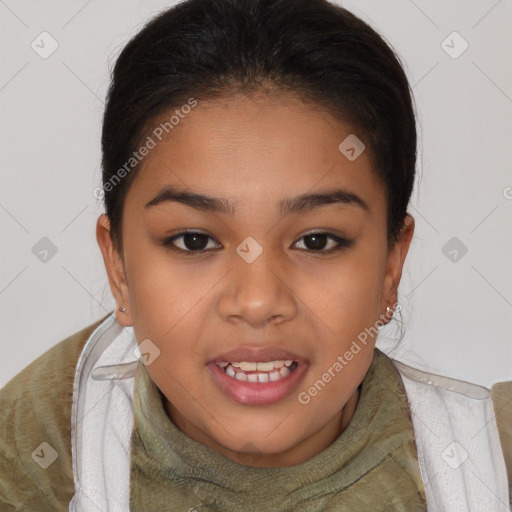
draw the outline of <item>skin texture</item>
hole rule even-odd
[[[386,233],[386,198],[384,188],[372,169],[369,151],[364,151],[355,161],[349,161],[337,148],[350,133],[358,133],[323,110],[304,103],[292,96],[255,94],[201,102],[144,158],[143,167],[127,193],[122,222],[123,256],[112,246],[108,216],[102,214],[97,221],[97,240],[103,255],[110,285],[118,306],[127,307],[126,313],[116,312],[120,324],[133,327],[138,343],[149,338],[162,352],[146,369],[166,398],[166,413],[183,433],[241,464],[264,467],[282,467],[303,463],[329,446],[348,425],[357,405],[358,387],[367,372],[373,356],[375,339],[370,337],[359,353],[305,406],[298,401],[298,392],[306,391],[342,356],[361,332],[386,316],[386,307],[397,303],[397,289],[414,228],[413,218],[407,215],[400,242],[388,247]],[[297,353],[310,363],[296,391],[278,403],[255,406],[237,403],[222,393],[214,384],[206,362],[236,347],[274,345]],[[336,188],[343,187],[360,196],[369,206],[368,212],[355,205],[336,203],[283,217],[276,208],[279,199]],[[238,202],[235,214],[205,212],[173,201],[143,208],[166,185],[179,186],[191,191]],[[161,244],[166,238],[192,227],[209,235],[206,254],[178,253]],[[328,232],[354,241],[354,245],[328,255],[324,252],[336,244],[328,238],[316,251],[307,246],[305,236],[309,231]],[[234,249],[248,236],[252,236],[264,251],[249,265]],[[174,242],[181,249],[188,249],[182,237]]]

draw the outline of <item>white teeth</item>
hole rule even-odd
[[[237,361],[228,363],[224,361],[217,363],[218,367],[224,368],[229,364],[234,368],[238,368],[244,371],[255,371],[268,372],[272,371],[276,368],[278,370],[284,366],[289,366],[294,362],[291,360],[276,360],[272,361],[253,362],[243,361]]]
[[[248,371],[255,371],[257,368],[257,363],[255,362],[241,362],[239,367],[241,370]]]
[[[279,371],[280,375],[283,377],[284,377],[290,374],[290,370],[287,368],[283,366]]]
[[[258,362],[257,365],[257,370],[260,371],[269,371],[273,370],[274,366],[273,362]]]
[[[281,377],[279,371],[272,371],[269,375],[270,381],[276,381],[280,379]]]
[[[216,364],[229,376],[243,382],[249,382],[253,383],[260,382],[273,382],[288,376],[291,372],[290,367],[298,364],[291,360],[274,360],[276,361],[258,362],[250,362],[244,361],[228,363],[223,361]]]

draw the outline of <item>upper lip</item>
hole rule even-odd
[[[299,362],[306,360],[304,358],[294,353],[275,346],[267,346],[263,347],[242,347],[231,350],[220,355],[209,361],[210,363],[229,362],[238,362],[242,361],[249,362],[260,362],[280,360],[291,360]]]

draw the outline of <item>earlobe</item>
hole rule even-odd
[[[101,214],[97,221],[96,230],[96,237],[98,245],[101,251],[111,290],[117,304],[116,313],[116,318],[123,326],[132,326],[131,317],[128,310],[129,300],[128,288],[125,277],[125,272],[123,262],[121,257],[115,248],[111,237],[110,226],[110,220],[106,214]]]

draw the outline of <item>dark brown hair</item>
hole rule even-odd
[[[186,103],[192,97],[197,101],[265,88],[292,93],[308,102],[327,109],[334,116],[349,124],[369,149],[374,170],[386,190],[388,216],[387,223],[388,241],[393,242],[398,239],[414,184],[417,137],[411,90],[399,58],[379,34],[366,23],[345,9],[325,0],[186,0],[166,10],[147,23],[126,45],[116,61],[105,107],[102,137],[102,166],[105,209],[111,223],[111,235],[116,248],[122,253],[121,224],[124,199],[140,165],[136,165],[112,186],[121,169],[137,149],[150,126],[163,114]]]

